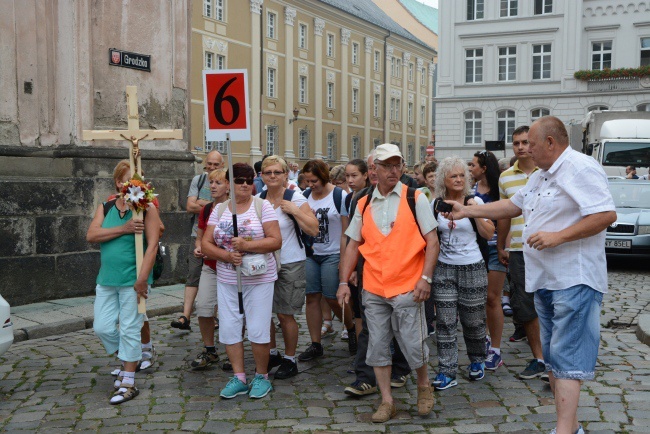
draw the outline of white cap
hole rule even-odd
[[[399,147],[393,144],[386,143],[378,146],[375,150],[375,155],[374,159],[380,161],[384,161],[392,157],[400,157],[403,161],[403,157],[400,151]]]

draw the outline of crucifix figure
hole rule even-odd
[[[142,175],[141,156],[139,145],[139,141],[146,139],[148,140],[183,139],[182,129],[142,130],[139,126],[139,119],[137,99],[137,86],[126,86],[126,94],[128,113],[128,130],[82,130],[82,140],[86,141],[101,140],[110,140],[121,141],[125,140],[129,142],[129,156],[131,176]],[[139,274],[141,269],[143,257],[143,236],[135,236],[136,266],[137,273]],[[146,307],[144,298],[141,298],[138,307],[139,313],[145,313]],[[143,219],[142,212],[133,210],[133,218]]]

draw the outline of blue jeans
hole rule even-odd
[[[535,292],[535,306],[539,319],[543,356],[548,370],[552,370],[554,377],[559,379],[590,380],[594,378],[600,340],[600,310],[603,294],[586,285],[577,285],[563,290],[554,290],[540,289]]]
[[[334,254],[330,255],[312,255],[306,259],[306,295],[321,293],[326,299],[336,299],[336,294],[338,289],[339,279],[338,269],[340,258],[340,254]]]
[[[133,286],[123,287],[102,286],[98,284],[96,288],[96,294],[94,306],[94,331],[102,342],[108,354],[113,354],[118,350],[118,358],[125,362],[138,362],[141,358],[141,330],[145,316],[138,313],[137,304],[137,295]]]

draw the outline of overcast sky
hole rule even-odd
[[[438,8],[438,0],[416,0],[420,2],[436,8]]]

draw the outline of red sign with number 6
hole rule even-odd
[[[226,140],[226,134],[230,134],[230,139],[234,141],[245,141],[250,140],[250,127],[247,80],[247,70],[203,70],[204,86],[204,105],[206,120],[206,141],[221,141]]]

